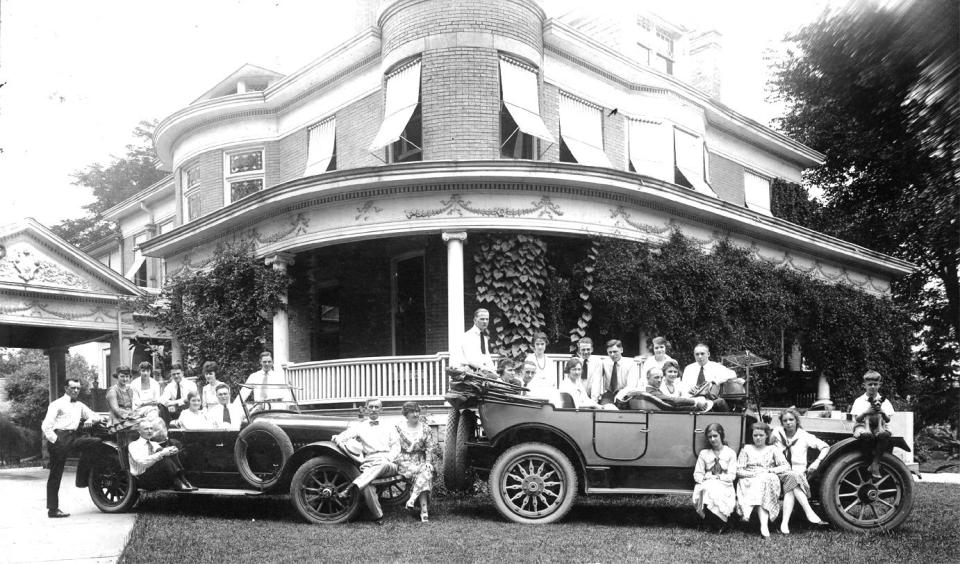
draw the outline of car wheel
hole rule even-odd
[[[454,460],[454,470],[457,482],[456,488],[461,491],[469,489],[472,485],[474,481],[474,476],[468,463],[467,452],[467,443],[474,440],[477,426],[476,414],[470,410],[466,410],[461,413],[460,421],[457,432],[457,439]]]
[[[321,456],[310,459],[300,466],[294,475],[290,487],[290,494],[296,509],[307,521],[318,524],[337,524],[347,522],[357,514],[360,508],[360,495],[356,488],[351,487],[353,481],[359,474],[359,470],[347,461],[330,456]]]
[[[88,479],[88,489],[91,499],[96,507],[103,513],[119,513],[126,512],[132,509],[139,499],[139,492],[136,486],[136,478],[125,469],[121,467],[119,461],[113,460],[94,466],[90,469]]]
[[[913,481],[909,471],[901,460],[889,453],[884,453],[880,460],[880,480],[873,480],[870,472],[871,456],[860,452],[850,452],[839,456],[824,472],[821,484],[821,503],[828,518],[835,526],[854,532],[860,532],[876,529],[890,530],[902,524],[908,517],[913,505]]]
[[[279,483],[284,465],[293,453],[292,441],[280,427],[270,421],[256,420],[240,431],[234,448],[235,460],[241,477],[250,485],[264,491],[275,488]]]
[[[498,457],[490,472],[489,489],[498,510],[505,518],[518,523],[533,524],[551,523],[562,519],[573,506],[578,491],[578,480],[574,466],[562,452],[553,446],[541,443],[522,443],[508,449]]]
[[[382,484],[378,484],[375,480],[374,484],[377,490],[379,500],[382,506],[387,507],[395,507],[407,502],[410,496],[411,483],[403,477],[389,478]]]
[[[451,407],[448,411],[445,434],[443,465],[443,475],[445,487],[450,491],[458,491],[459,487],[459,482],[456,477],[456,467],[455,463],[456,459],[457,441],[458,430],[460,418],[460,413],[459,409],[455,407]]]

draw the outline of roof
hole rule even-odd
[[[283,74],[255,65],[247,63],[243,65],[216,84],[216,85],[192,102],[194,103],[200,101],[233,94],[236,94],[236,86],[238,81],[249,79],[260,79],[270,81],[282,78]]]
[[[104,211],[102,215],[104,219],[116,221],[133,208],[138,207],[140,203],[150,203],[163,198],[171,196],[174,189],[174,177],[171,173],[152,185],[136,193],[112,207]]]

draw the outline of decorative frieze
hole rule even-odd
[[[512,208],[502,207],[482,208],[473,206],[471,201],[465,200],[458,194],[452,194],[448,200],[440,200],[441,207],[426,210],[420,209],[404,210],[407,219],[422,219],[444,215],[455,215],[463,217],[465,211],[471,214],[486,217],[521,217],[536,214],[536,217],[545,217],[552,220],[555,216],[564,216],[563,212],[558,205],[554,204],[548,196],[541,196],[540,200],[531,202],[532,206],[527,208]]]

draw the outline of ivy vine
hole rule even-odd
[[[582,270],[583,274],[578,296],[580,303],[580,312],[574,326],[569,330],[570,346],[571,352],[576,351],[579,340],[586,336],[590,323],[593,318],[593,306],[591,302],[591,293],[594,287],[594,274],[598,253],[598,241],[594,240],[589,248],[582,264]]]

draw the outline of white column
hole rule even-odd
[[[275,311],[273,319],[273,355],[274,365],[279,368],[283,366],[289,362],[289,327],[288,312],[284,309]],[[286,272],[287,268],[294,263],[294,254],[282,252],[266,257],[265,263],[280,272]],[[281,297],[281,301],[285,306],[287,303],[287,296],[285,292]]]
[[[464,269],[463,244],[467,237],[467,232],[444,232],[441,237],[447,245],[447,285],[448,297],[447,301],[448,313],[448,350],[453,358],[455,351],[459,350],[460,340],[464,331],[464,282],[463,273]]]
[[[813,405],[815,407],[819,407],[825,410],[832,410],[834,406],[830,396],[831,396],[829,381],[825,373],[821,372],[818,378],[817,389],[817,398]]]

